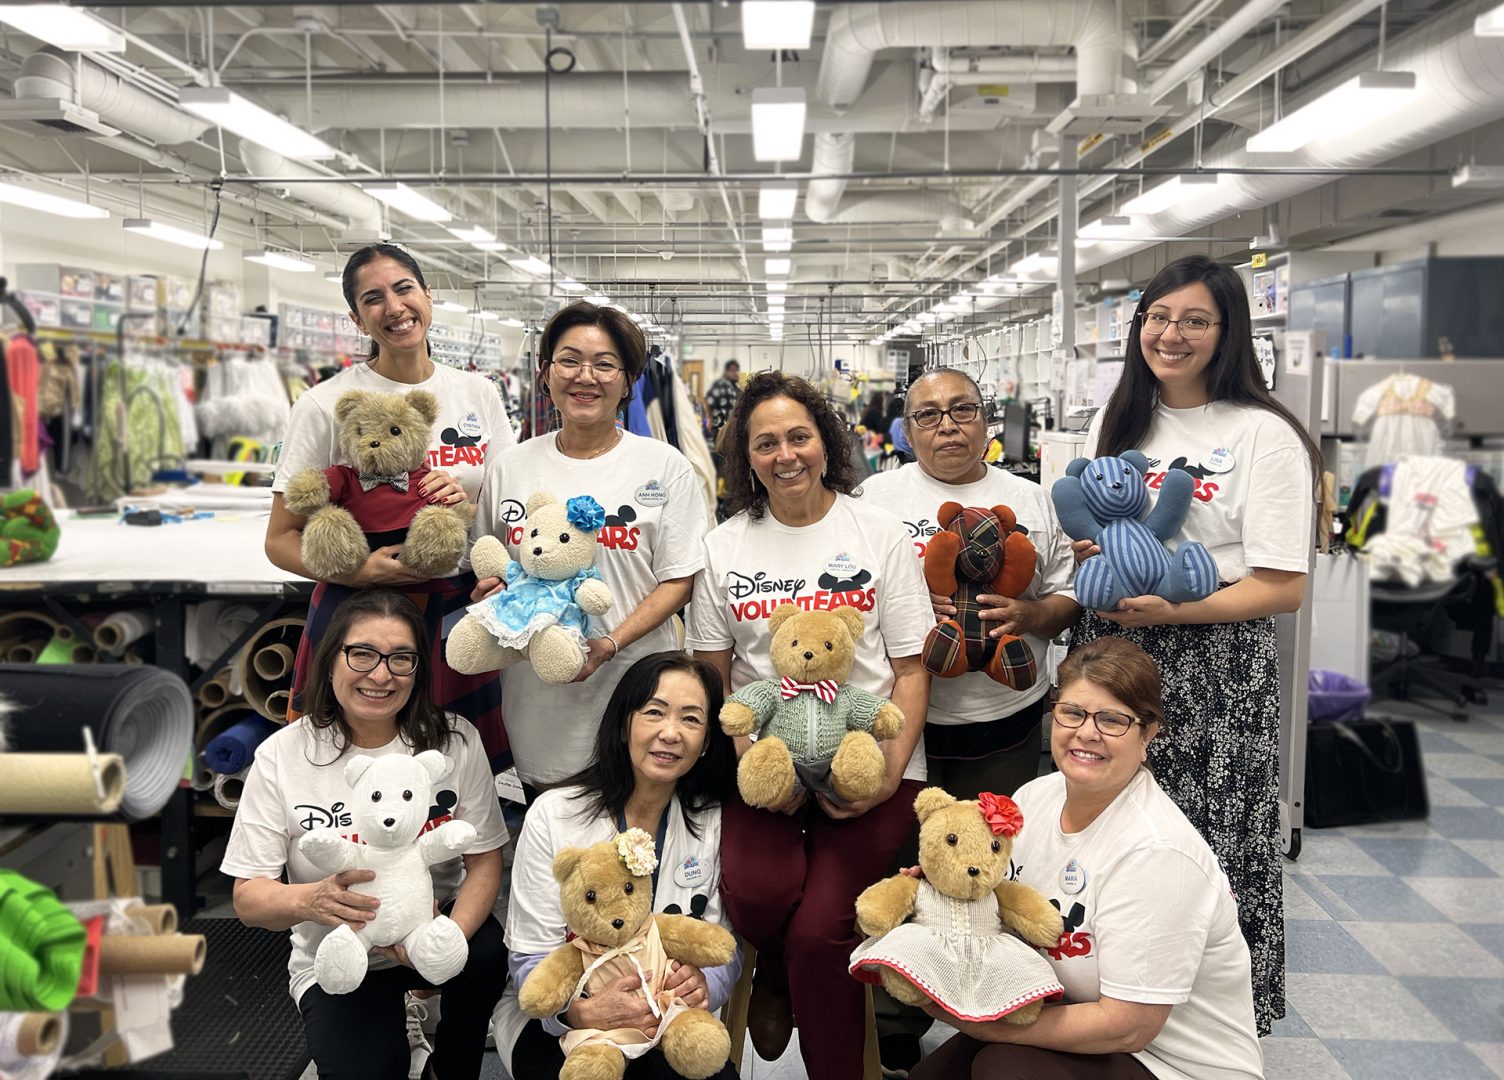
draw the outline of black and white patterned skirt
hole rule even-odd
[[[1149,747],[1149,758],[1156,780],[1185,814],[1218,857],[1238,901],[1240,924],[1251,954],[1254,1004],[1259,1035],[1267,1035],[1274,1021],[1285,1016],[1284,940],[1278,786],[1280,687],[1276,635],[1272,616],[1235,623],[1122,628],[1087,610],[1074,629],[1072,647],[1112,633],[1137,643],[1157,662],[1162,675],[1165,723]]]

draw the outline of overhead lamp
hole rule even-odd
[[[1454,188],[1475,189],[1485,189],[1490,190],[1504,188],[1504,166],[1470,163],[1458,167],[1452,174],[1451,182]]]
[[[787,222],[793,218],[800,187],[795,183],[789,182],[765,182],[759,188],[758,217],[765,221],[776,221]]]
[[[1504,4],[1476,16],[1474,27],[1474,32],[1476,37],[1504,37]]]
[[[128,231],[185,247],[200,250],[219,250],[224,248],[223,242],[205,235],[150,219],[139,218],[123,220],[123,228]]]
[[[494,312],[476,307],[468,312],[472,318],[482,321],[491,321],[496,320],[500,317]]]
[[[0,202],[59,216],[77,219],[106,219],[110,217],[109,211],[82,201],[52,194],[29,187],[0,182]]]
[[[509,247],[506,243],[492,240],[472,243],[471,246],[476,250],[488,253],[498,253],[508,251]]]
[[[1132,234],[1136,227],[1132,217],[1125,215],[1106,215],[1080,228],[1078,236],[1081,240],[1090,241],[1116,238]]]
[[[1011,272],[1015,277],[1034,278],[1052,276],[1058,271],[1058,255],[1052,250],[1026,255],[1010,268]]]
[[[437,203],[401,182],[364,184],[363,190],[392,209],[418,221],[441,224],[452,220],[452,215]]]
[[[581,293],[587,291],[587,287],[576,280],[572,278],[565,277],[556,279],[554,283],[557,288],[569,293]]]
[[[513,328],[522,328],[526,325],[523,320],[509,317],[500,319],[501,325]]]
[[[446,230],[457,239],[477,245],[495,241],[495,234],[481,226],[475,225],[460,224],[458,225],[447,225]]]
[[[793,239],[793,228],[787,225],[763,228],[761,237],[762,247],[765,252],[782,252],[791,250]]]
[[[1370,126],[1404,106],[1414,95],[1416,88],[1416,73],[1408,71],[1364,71],[1249,138],[1246,143],[1246,151],[1256,153],[1277,153],[1297,150],[1316,140],[1340,137],[1357,129]]]
[[[776,292],[780,293],[787,290],[788,284],[786,281],[770,281],[765,284],[765,290],[771,293]]]
[[[1123,212],[1130,214],[1153,215],[1177,205],[1183,200],[1199,193],[1207,193],[1219,187],[1223,181],[1222,175],[1217,173],[1197,173],[1178,176],[1147,190],[1123,203]]]
[[[609,306],[611,303],[610,297],[605,294],[597,291],[584,298],[587,302],[600,307]]]
[[[803,88],[760,88],[753,91],[751,109],[755,160],[768,162],[798,160],[801,155],[806,116],[806,100]]]
[[[765,273],[769,276],[783,276],[789,274],[791,267],[791,259],[785,258],[774,258],[765,260]]]
[[[469,313],[471,309],[458,302],[449,300],[435,302],[434,307],[437,309],[462,314]]]
[[[750,50],[783,49],[800,50],[809,49],[816,5],[813,0],[746,0],[740,5],[744,47]]]
[[[224,87],[184,87],[179,90],[179,104],[183,109],[256,144],[293,159],[322,160],[337,157],[339,152],[327,143],[239,94]]]
[[[327,282],[343,285],[343,274],[334,270],[333,272],[326,272],[322,277]]]
[[[123,31],[82,9],[59,4],[6,4],[0,7],[0,21],[31,36],[67,52],[125,52],[126,44]]]
[[[514,268],[526,273],[534,275],[547,275],[550,271],[550,267],[547,261],[531,256],[521,256],[517,258],[506,259],[507,263]]]
[[[243,256],[245,261],[257,263],[272,268],[293,272],[311,272],[317,269],[315,264],[291,254],[267,249],[246,251]]]

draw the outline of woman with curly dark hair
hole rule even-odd
[[[809,1076],[854,1080],[862,1075],[865,990],[847,975],[848,955],[861,939],[854,926],[856,895],[885,872],[913,827],[912,804],[926,775],[921,740],[930,684],[919,654],[934,618],[908,532],[896,517],[853,496],[857,481],[847,426],[822,394],[803,379],[768,371],[750,379],[722,437],[731,518],[706,536],[704,560],[690,606],[686,644],[721,673],[729,693],[758,679],[777,679],[770,662],[769,614],[783,602],[818,611],[853,605],[866,616],[849,682],[894,702],[906,717],[901,735],[882,744],[887,766],[883,787],[868,801],[845,803],[832,792],[827,779],[806,773],[789,803],[771,810],[750,808],[734,793],[723,806],[722,898],[733,925],[758,951],[748,1026],[756,1051],[774,1061],[786,1046],[795,1018],[801,1023],[800,1048]],[[738,756],[751,745],[739,737]]]

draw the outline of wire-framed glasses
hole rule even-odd
[[[578,376],[584,368],[589,368],[599,383],[612,383],[620,374],[623,369],[617,362],[604,358],[591,361],[582,361],[574,357],[567,356],[555,359],[551,363],[563,374],[572,379]]]
[[[1158,336],[1164,333],[1171,324],[1177,325],[1181,337],[1189,342],[1202,339],[1210,328],[1221,324],[1198,316],[1188,316],[1179,320],[1170,319],[1165,313],[1151,311],[1140,315],[1145,329],[1151,336]]]
[[[1106,737],[1120,737],[1128,732],[1135,724],[1147,726],[1147,722],[1123,713],[1110,710],[1099,710],[1095,712],[1089,712],[1076,705],[1065,702],[1056,702],[1051,709],[1054,722],[1064,727],[1074,729],[1082,727],[1088,719],[1092,720],[1100,734]]]
[[[942,417],[949,417],[956,425],[963,425],[975,421],[980,414],[982,406],[978,403],[966,402],[943,409],[930,407],[918,409],[908,414],[908,418],[918,427],[924,429],[934,428],[940,424]]]
[[[365,645],[344,645],[341,650],[350,669],[359,673],[366,673],[374,670],[380,663],[385,662],[392,676],[405,677],[414,674],[418,668],[421,658],[417,651],[398,651],[387,654]]]

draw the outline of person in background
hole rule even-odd
[[[246,780],[220,871],[234,878],[233,904],[244,925],[291,933],[290,986],[318,1074],[324,1080],[404,1080],[413,1061],[404,1013],[404,992],[436,989],[413,970],[401,945],[377,949],[365,981],[351,993],[332,996],[314,982],[314,956],[323,937],[342,924],[357,927],[374,918],[378,901],[351,889],[376,877],[369,869],[327,875],[301,853],[297,841],[310,830],[349,823],[341,811],[354,797],[343,773],[346,761],[358,753],[374,757],[439,750],[452,766],[437,786],[426,829],[455,818],[475,826],[476,839],[464,856],[431,866],[435,898],[469,940],[469,958],[462,972],[443,985],[445,1004],[425,1076],[469,1080],[479,1077],[490,1015],[505,986],[503,935],[492,910],[503,878],[501,847],[507,839],[490,771],[477,731],[464,719],[435,707],[428,693],[433,671],[422,615],[408,597],[388,588],[357,591],[335,609],[310,663],[306,714],[260,744]]]
[[[680,652],[660,652],[639,658],[617,684],[596,728],[593,755],[584,770],[540,795],[526,817],[517,844],[506,933],[510,959],[510,985],[495,1012],[496,1047],[518,1079],[557,1076],[564,1059],[558,1038],[572,1028],[654,1030],[655,1023],[636,977],[624,979],[604,993],[574,1001],[562,1015],[548,1020],[529,1019],[518,1007],[517,992],[533,968],[566,939],[568,932],[551,864],[563,847],[588,847],[635,826],[655,836],[654,911],[688,915],[726,925],[719,893],[721,804],[734,784],[735,747],[717,723],[723,696],[719,673]],[[676,962],[664,985],[681,995],[687,1005],[717,1011],[727,1000],[741,970],[741,952],[730,965],[704,970]],[[626,1066],[628,1079],[673,1076],[657,1048]],[[715,1077],[734,1080],[737,1072],[730,1063]]]
[[[1165,674],[1166,731],[1148,751],[1158,782],[1208,841],[1232,884],[1251,955],[1258,1031],[1264,1035],[1284,1012],[1284,937],[1277,760],[1280,728],[1280,671],[1273,615],[1299,609],[1312,552],[1322,464],[1320,450],[1290,412],[1267,390],[1254,352],[1247,292],[1237,270],[1196,254],[1167,264],[1146,286],[1136,311],[1121,381],[1089,429],[1085,452],[1088,459],[1138,449],[1148,457],[1149,508],[1168,469],[1183,469],[1195,477],[1195,494],[1178,542],[1200,541],[1214,557],[1223,587],[1195,603],[1171,603],[1154,596],[1127,598],[1112,613],[1085,612],[1073,636],[1078,645],[1114,633],[1140,644]],[[1078,559],[1097,553],[1089,540],[1073,544]]]
[[[869,434],[884,434],[887,428],[886,417],[886,399],[883,391],[873,391],[868,396],[867,403],[861,414],[859,421],[860,426]]]
[[[914,460],[913,450],[906,433],[904,414],[905,404],[903,395],[895,394],[889,398],[884,428],[886,432],[887,441],[900,464],[908,464]]]
[[[1027,784],[1014,796],[1025,822],[1012,851],[1010,877],[1042,892],[1065,916],[1066,928],[1056,946],[1043,951],[1065,991],[1064,1004],[1048,1005],[1030,1025],[961,1021],[930,1003],[925,1011],[961,1032],[909,1072],[910,1080],[1154,1080],[1262,1080],[1264,1060],[1255,1031],[1249,951],[1239,926],[1238,906],[1215,854],[1160,785],[1148,764],[1164,721],[1159,670],[1142,648],[1120,638],[1103,637],[1074,650],[1061,665],[1059,699],[1054,703],[1051,748],[1058,771]]]
[[[516,444],[516,437],[496,388],[481,374],[461,371],[430,360],[427,334],[433,320],[433,299],[418,262],[408,252],[392,244],[374,244],[352,253],[343,271],[342,286],[351,317],[372,342],[370,358],[310,388],[294,404],[279,454],[264,551],[272,563],[285,570],[311,578],[301,560],[301,538],[306,519],[286,509],[282,495],[290,478],[302,469],[347,464],[340,449],[334,407],[341,396],[352,390],[405,394],[418,388],[432,394],[439,402],[439,417],[433,426],[423,492],[433,502],[457,505],[478,496],[486,455]],[[467,572],[427,580],[411,572],[398,559],[399,545],[377,548],[351,578],[338,582],[320,582],[314,589],[296,660],[289,717],[302,714],[312,652],[328,630],[333,611],[356,590],[376,586],[397,587],[422,611],[432,667],[431,692],[436,705],[463,714],[477,726],[495,771],[510,765],[510,753],[501,715],[501,690],[494,676],[466,676],[453,671],[444,660],[443,629],[446,620],[454,621],[468,604],[475,578]]]
[[[646,344],[638,326],[622,310],[578,301],[557,311],[540,336],[537,385],[552,398],[561,418],[561,428],[489,455],[472,536],[498,535],[514,560],[520,556],[525,502],[537,491],[548,490],[562,500],[589,495],[605,510],[605,522],[598,532],[595,565],[615,601],[603,616],[591,618],[586,664],[574,684],[545,684],[525,662],[507,668],[502,682],[509,737],[520,777],[530,797],[536,788],[561,781],[586,766],[593,748],[596,722],[621,675],[638,657],[676,647],[677,637],[669,619],[688,602],[695,572],[703,565],[703,537],[708,516],[704,495],[688,460],[672,445],[625,431],[616,422],[647,362]],[[477,583],[476,600],[502,585],[496,577]]]
[[[739,362],[732,358],[724,364],[722,376],[713,383],[706,395],[706,402],[709,415],[711,431],[711,445],[715,445],[741,394],[739,383],[740,371]]]

